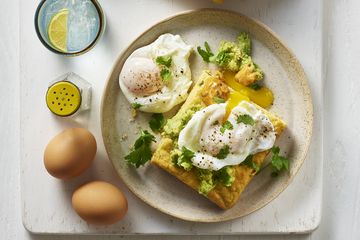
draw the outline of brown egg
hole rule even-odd
[[[97,146],[95,138],[87,129],[81,128],[71,128],[62,132],[53,138],[48,144],[44,152],[44,165],[48,172],[54,177],[62,179],[69,179],[77,176],[89,168],[96,154]]]
[[[95,181],[86,184],[78,188],[73,194],[72,199],[72,203],[73,207],[79,216],[87,222],[91,224],[101,225],[105,225],[112,224],[122,219],[127,212],[128,208],[127,200],[123,193],[119,189],[113,185],[109,183],[100,181]]]

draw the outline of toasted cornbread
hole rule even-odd
[[[221,184],[217,184],[215,188],[210,191],[206,197],[223,209],[229,209],[235,204],[246,187],[255,175],[255,171],[250,167],[243,165],[233,166],[235,173],[235,180],[231,186],[227,187]],[[171,157],[171,152],[174,148],[174,140],[165,135],[159,145],[151,160],[152,163],[167,171],[192,188],[197,191],[200,183],[197,174],[197,169],[193,167],[191,171],[187,171],[173,163]],[[200,106],[203,108],[207,106],[202,101],[201,92],[204,86],[210,81],[214,81],[215,77],[208,72],[204,72],[192,90],[187,99],[179,111],[172,119],[176,119],[180,118],[190,109],[195,105]],[[269,119],[272,123],[274,125],[277,136],[278,137],[285,128],[285,123],[278,117],[264,109],[257,106]],[[253,161],[259,166],[261,166],[265,159],[269,151],[265,151],[255,154],[253,157]],[[167,132],[178,132],[178,129],[167,129]]]

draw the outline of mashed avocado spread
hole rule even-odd
[[[200,105],[194,105],[189,109],[187,110],[182,114],[179,113],[172,118],[168,120],[164,127],[164,134],[170,137],[171,138],[177,138],[180,132],[185,126],[189,120],[190,120],[194,113],[201,109],[203,107]]]
[[[227,166],[217,171],[213,171],[202,169],[197,169],[200,182],[200,185],[198,191],[202,194],[206,196],[218,183],[220,183],[227,187],[230,187],[234,181],[235,180],[234,171],[233,167],[229,166]]]
[[[198,47],[198,51],[204,60],[204,61],[214,63],[223,69],[229,71],[233,72],[237,72],[241,71],[252,74],[256,81],[263,79],[263,71],[255,64],[250,56],[251,54],[251,40],[247,32],[240,33],[235,42],[228,41],[224,40],[220,42],[217,54],[212,53],[211,49],[207,42],[205,44],[205,50]]]
[[[194,156],[195,153],[184,147],[180,150],[177,146],[171,152],[171,157],[172,161],[175,166],[180,167],[187,171],[196,171],[200,182],[198,192],[206,196],[216,185],[220,183],[227,187],[231,186],[235,179],[234,175],[234,171],[233,167],[229,166],[223,168],[218,171],[214,171],[202,169],[193,166],[191,160]],[[203,106],[195,104],[190,108],[181,114],[176,114],[173,118],[169,119],[164,127],[164,134],[170,137],[175,140],[175,146],[176,144],[176,140],[180,132],[191,118],[195,112],[199,111]]]

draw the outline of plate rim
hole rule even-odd
[[[136,37],[119,53],[112,66],[108,75],[102,94],[100,108],[100,120],[102,140],[108,157],[116,173],[123,183],[130,191],[133,194],[142,201],[153,208],[172,217],[192,222],[210,223],[214,223],[228,221],[244,217],[266,206],[278,197],[292,182],[295,177],[298,173],[308,155],[309,150],[313,134],[314,120],[314,109],[311,88],[310,89],[308,78],[302,65],[294,53],[274,31],[264,23],[254,18],[246,16],[246,15],[239,12],[225,9],[207,8],[201,8],[197,9],[187,10],[169,16],[149,26]],[[156,205],[144,198],[139,194],[123,180],[123,177],[118,172],[113,161],[110,157],[108,147],[105,143],[104,128],[104,111],[105,93],[108,91],[112,73],[113,73],[122,57],[135,43],[154,28],[161,24],[165,23],[179,17],[199,13],[199,12],[218,13],[230,14],[239,16],[259,26],[268,33],[275,38],[278,43],[287,51],[292,58],[293,64],[300,72],[303,77],[302,81],[307,98],[306,104],[309,115],[307,120],[309,128],[308,138],[304,145],[304,150],[301,154],[300,161],[296,168],[293,170],[293,174],[289,176],[283,187],[281,187],[275,192],[272,195],[264,204],[261,204],[252,210],[244,214],[238,216],[234,216],[206,219],[195,219],[176,214],[160,208]]]

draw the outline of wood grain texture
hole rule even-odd
[[[183,237],[149,236],[149,237],[87,236],[80,237],[60,236],[39,236],[31,235],[25,231],[21,223],[20,207],[19,170],[19,114],[18,49],[18,10],[19,0],[10,1],[0,0],[0,7],[1,11],[0,22],[3,27],[0,42],[0,50],[3,56],[0,60],[0,81],[3,85],[0,89],[1,110],[0,122],[2,137],[0,141],[0,190],[1,194],[0,215],[0,239],[40,239],[44,240],[63,239],[145,239],[149,240],[158,239],[211,239],[227,240],[244,239],[330,239],[359,239],[359,211],[360,207],[359,198],[359,149],[356,143],[360,114],[356,106],[359,100],[360,85],[356,78],[359,74],[360,51],[358,42],[360,38],[360,31],[358,27],[358,13],[360,9],[360,2],[356,0],[341,1],[335,0],[329,0],[329,39],[328,72],[325,84],[325,137],[325,165],[324,180],[325,184],[324,195],[323,218],[320,226],[312,235],[269,236],[265,236]],[[266,16],[272,21],[276,21],[276,16]],[[240,2],[245,4],[249,2],[260,2],[248,0]],[[272,2],[268,1],[266,8]],[[279,6],[283,9],[288,6]],[[206,5],[204,0],[201,5]],[[5,81],[9,85],[4,85]]]

